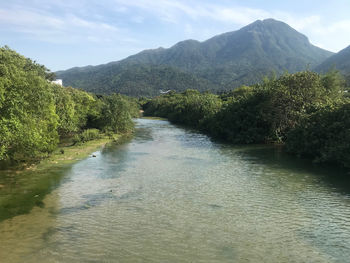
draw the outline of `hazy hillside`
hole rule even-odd
[[[345,74],[349,74],[350,72],[350,46],[348,46],[348,47],[340,51],[327,59],[322,63],[318,66],[316,68],[317,71],[321,72],[325,72],[333,68],[334,68],[340,71]]]
[[[184,91],[190,87],[201,91],[212,90],[214,91],[219,90],[218,86],[205,79],[199,78],[192,74],[184,72],[178,69],[167,66],[147,65],[137,64],[125,66],[117,65],[112,63],[95,67],[76,68],[62,73],[56,73],[59,77],[64,79],[64,85],[69,85],[80,88],[99,94],[109,94],[113,92],[117,92],[131,96],[154,96],[159,94],[161,90],[169,90]]]
[[[161,48],[144,51],[120,61],[93,67],[75,68],[65,71],[57,72],[57,76],[63,79],[65,85],[71,85],[78,88],[82,88],[90,91],[106,93],[113,92],[119,92],[130,95],[141,95],[152,94],[161,88],[180,90],[184,84],[193,83],[185,88],[206,89],[210,84],[212,90],[223,89],[229,89],[245,84],[255,83],[267,74],[274,72],[278,74],[284,71],[294,72],[302,70],[308,67],[314,67],[329,57],[332,53],[314,46],[308,41],[307,37],[292,28],[286,24],[272,19],[261,21],[259,20],[237,31],[221,34],[203,42],[188,40],[180,42],[168,49]],[[163,74],[160,66],[165,66],[168,72],[174,70],[173,74]],[[134,67],[138,68],[133,78]],[[174,84],[165,88],[159,84],[165,85]],[[146,75],[145,79],[139,78]]]

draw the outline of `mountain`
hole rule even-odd
[[[172,84],[180,81],[180,86],[188,84],[183,79],[191,79],[192,85],[185,87],[205,90],[209,84],[211,90],[227,90],[244,84],[248,85],[260,81],[264,76],[273,72],[279,74],[285,71],[294,72],[318,65],[334,53],[327,51],[312,45],[305,35],[298,32],[285,23],[271,19],[257,21],[239,30],[219,35],[203,42],[192,40],[182,41],[167,49],[161,48],[150,50],[146,50],[120,61],[93,67],[75,68],[65,71],[57,72],[57,76],[63,79],[64,85],[107,93],[112,92],[120,92],[130,95],[143,95],[153,93],[159,90],[159,81],[152,81],[161,78],[163,84]],[[139,68],[144,72],[140,76],[153,73],[155,77],[147,76],[147,83],[148,91],[144,93],[142,82],[137,76],[132,77],[134,67]],[[175,75],[181,79],[177,81],[169,80],[168,77]],[[163,75],[164,67],[174,74]],[[129,75],[127,84],[121,76]],[[169,85],[166,89],[177,89],[178,87]],[[127,91],[133,86],[132,92]]]
[[[332,69],[335,69],[340,71],[345,77],[347,87],[350,87],[350,46],[348,46],[348,47],[340,51],[327,59],[322,63],[316,67],[315,66],[315,71],[319,72],[324,73]]]
[[[348,47],[331,56],[318,66],[315,69],[319,72],[326,72],[333,68],[334,68],[345,74],[350,74],[350,46],[348,46]]]
[[[90,66],[81,68],[74,68],[70,70],[56,73],[56,75],[63,79],[65,85],[70,85],[91,92],[98,94],[109,94],[113,92],[117,92],[123,94],[136,97],[141,96],[152,96],[159,95],[161,90],[169,90],[184,91],[190,87],[200,91],[219,90],[218,86],[205,79],[203,79],[192,74],[184,72],[176,68],[160,65],[161,66],[153,65],[137,64],[125,66],[113,63],[108,64],[95,67]]]

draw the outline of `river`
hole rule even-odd
[[[296,159],[271,146],[233,146],[212,141],[205,135],[175,126],[163,120],[137,119],[135,137],[125,144],[110,146],[95,153],[96,158],[91,157],[81,161],[62,171],[61,179],[43,200],[43,204],[33,208],[30,212],[0,222],[0,263],[25,262],[165,262],[350,262],[350,189],[348,180],[334,168],[318,167],[305,160]]]

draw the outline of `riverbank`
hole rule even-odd
[[[121,143],[129,137],[129,135],[116,135],[112,138],[104,135],[102,138],[75,145],[63,146],[57,148],[49,157],[44,159],[38,163],[19,167],[15,167],[5,170],[0,170],[0,221],[21,214],[28,213],[35,205],[40,207],[44,205],[42,201],[46,194],[47,194],[60,185],[62,178],[66,171],[70,169],[72,164],[88,157],[93,158],[92,153],[101,149],[110,143]]]
[[[167,262],[247,262],[347,262],[350,257],[350,235],[349,212],[350,184],[346,177],[338,177],[336,169],[326,169],[286,154],[270,146],[258,145],[237,146],[216,142],[195,130],[182,128],[165,121],[145,119],[137,119],[133,140],[119,146],[108,146],[101,152],[96,152],[97,158],[87,158],[58,172],[58,187],[50,193],[28,213],[0,222],[0,262],[19,263],[63,262],[67,263],[88,262],[93,258],[97,262]]]
[[[106,144],[115,142],[116,144],[120,141],[123,136],[121,135],[117,135],[112,139],[106,136],[102,138],[94,140],[79,144],[59,147],[47,158],[43,160],[38,164],[25,168],[28,170],[43,170],[51,168],[55,166],[61,167],[81,160],[90,156],[94,152],[106,146]]]
[[[271,143],[283,144],[288,153],[305,158],[309,158],[317,163],[333,164],[350,169],[350,157],[347,145],[350,144],[348,133],[350,126],[350,102],[343,88],[332,81],[328,84],[328,79],[336,80],[338,76],[330,74],[320,75],[308,71],[292,74],[286,74],[277,79],[271,79],[255,86],[238,88],[231,92],[219,95],[208,93],[201,93],[195,90],[188,90],[181,93],[172,93],[156,97],[143,104],[144,116],[156,116],[168,118],[172,123],[185,125],[205,133],[216,139],[224,140],[235,145],[262,144]],[[307,101],[302,98],[313,98]]]

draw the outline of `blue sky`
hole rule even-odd
[[[350,0],[327,1],[301,0],[268,1],[248,0],[244,1],[226,0],[104,0],[0,0],[0,46],[5,45],[38,62],[45,65],[53,71],[70,68],[75,66],[94,65],[105,63],[122,59],[145,49],[164,47],[169,47],[179,41],[187,39],[205,40],[217,34],[236,30],[258,19],[274,18],[285,22],[309,37],[311,43],[323,48],[336,52],[350,45]]]

